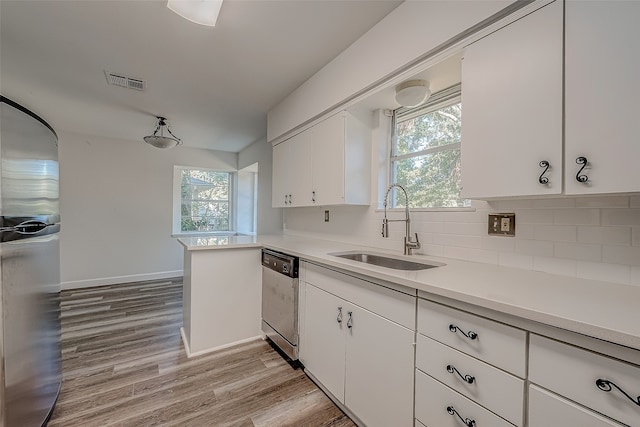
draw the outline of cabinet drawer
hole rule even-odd
[[[524,381],[514,376],[424,336],[418,335],[417,343],[416,366],[427,374],[513,423],[520,426],[523,422],[524,404]],[[472,376],[467,378],[471,383],[464,380],[463,376]]]
[[[380,285],[309,263],[303,263],[304,273],[304,281],[359,306],[410,329],[415,330],[415,297]]]
[[[480,359],[492,365],[508,371],[521,378],[525,378],[526,366],[526,332],[521,330],[467,313],[425,300],[419,299],[418,306],[418,332],[465,353]]]
[[[532,385],[529,390],[529,427],[571,426],[606,427],[622,427],[622,425],[613,421],[607,419],[574,403]]]
[[[513,425],[472,401],[420,371],[416,370],[415,416],[417,420],[426,426],[443,427],[460,427],[464,425],[463,420],[468,419],[474,421],[475,427],[513,427]]]
[[[640,394],[640,367],[622,362],[575,347],[532,334],[530,345],[530,381],[555,392],[585,406],[623,423],[636,427],[640,426],[640,406],[637,401]]]

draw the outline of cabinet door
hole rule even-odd
[[[289,139],[290,147],[286,166],[289,170],[288,175],[288,184],[290,188],[290,202],[287,206],[309,206],[312,204],[311,197],[311,151],[310,153],[312,134],[311,130],[307,130]]]
[[[316,205],[344,204],[345,176],[345,115],[341,113],[328,118],[313,128],[312,143],[312,189]]]
[[[272,162],[272,207],[283,207],[287,206],[288,195],[287,182],[287,174],[288,170],[286,166],[288,153],[288,143],[286,141],[273,147]]]
[[[305,368],[332,394],[341,402],[344,402],[345,354],[345,333],[348,308],[343,300],[312,285],[306,284],[305,324],[303,341],[305,346]]]
[[[491,34],[466,48],[462,59],[462,95],[463,115],[461,153],[462,196],[468,198],[485,198],[511,196],[558,194],[562,192],[562,116],[563,10],[561,1],[556,1]],[[539,183],[540,176],[545,168],[540,166],[542,161],[549,162],[551,167],[546,173],[547,183]]]
[[[636,54],[640,49],[640,1],[566,1],[565,42],[566,59],[565,92],[565,106],[566,128],[565,132],[566,174],[565,181],[567,194],[634,192],[640,191],[640,168],[637,163],[640,156],[640,126],[638,122],[640,91],[638,80],[640,73],[640,56]],[[576,177],[580,167],[576,162],[577,157],[585,157],[590,165],[579,174],[588,176],[588,181],[584,183],[578,181]]]
[[[370,427],[380,426],[385,427],[392,426],[397,427],[413,425],[413,395],[414,349],[413,344],[414,332],[364,309],[352,306],[347,313],[347,323],[346,352],[345,404],[364,424]]]

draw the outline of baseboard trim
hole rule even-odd
[[[153,273],[129,275],[85,280],[61,282],[61,289],[65,290],[94,287],[108,285],[133,282],[165,279],[183,276],[183,270],[170,271]]]
[[[237,341],[219,346],[212,348],[203,350],[196,352],[191,352],[190,346],[186,337],[183,326],[179,329],[184,346],[187,357],[188,358],[196,357],[216,351],[221,350],[238,345],[246,343],[260,339],[264,340],[266,338],[264,336],[260,335]]]

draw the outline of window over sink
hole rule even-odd
[[[402,107],[393,112],[393,131],[390,160],[390,180],[403,186],[409,195],[409,208],[457,208],[470,206],[470,201],[460,198],[461,185],[460,180],[460,155],[462,120],[461,86],[457,85],[432,95],[428,102],[417,107],[409,108]],[[404,207],[404,196],[394,191],[390,200],[390,208]]]

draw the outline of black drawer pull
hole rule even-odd
[[[630,400],[632,402],[639,406],[640,406],[640,396],[634,398],[628,394],[621,388],[617,385],[611,381],[600,378],[595,381],[597,387],[601,390],[606,392],[610,392],[614,387]]]
[[[543,172],[541,174],[539,178],[539,183],[545,185],[549,183],[549,178],[544,176],[550,168],[550,164],[548,161],[544,160],[539,162],[539,166],[542,168],[545,168]]]
[[[450,373],[457,373],[460,378],[464,381],[469,384],[473,384],[475,380],[475,377],[467,374],[463,376],[455,367],[455,366],[449,364],[449,365],[446,366],[446,370]]]
[[[458,332],[458,331],[466,337],[470,339],[470,340],[474,340],[478,338],[478,334],[472,331],[470,331],[466,333],[456,325],[452,324],[449,325],[449,330],[454,333]]]
[[[467,418],[463,418],[456,410],[453,406],[448,406],[446,409],[449,414],[458,416],[459,419],[468,427],[475,427],[476,423],[475,424],[475,420]]]
[[[579,156],[581,157],[576,158],[576,162],[578,165],[582,165],[576,175],[576,180],[581,183],[587,183],[589,179],[587,175],[585,174],[581,175],[582,172],[588,164],[588,159],[585,157]]]

